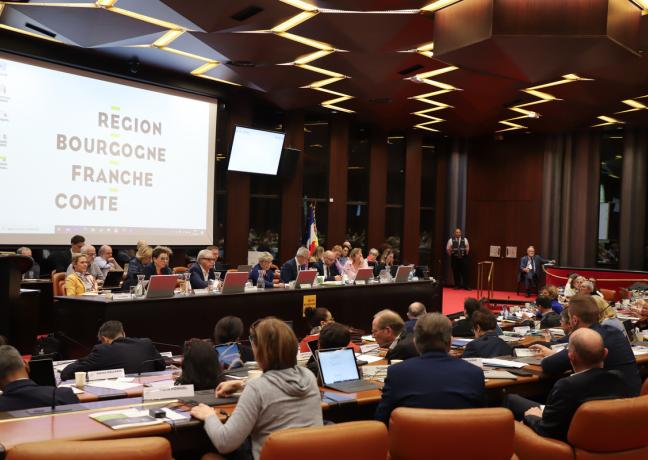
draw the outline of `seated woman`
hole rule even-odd
[[[489,310],[481,309],[473,313],[471,317],[476,338],[467,344],[464,352],[462,356],[467,358],[471,357],[490,358],[497,356],[507,356],[512,354],[512,350],[507,343],[497,336],[496,330],[497,322],[495,317]]]
[[[257,286],[260,271],[265,271],[264,280],[264,288],[273,288],[274,286],[273,282],[275,270],[270,268],[273,260],[273,256],[268,252],[259,253],[258,262],[252,269],[249,274],[249,278],[252,282],[253,286]]]
[[[72,257],[72,265],[74,272],[69,275],[65,278],[65,285],[64,285],[66,296],[78,296],[83,294],[86,292],[98,291],[95,278],[88,273],[88,259],[85,254],[75,253]]]
[[[213,334],[214,344],[217,345],[232,343],[238,343],[239,345],[240,357],[243,362],[254,361],[254,356],[251,348],[247,345],[240,343],[244,328],[242,320],[235,316],[225,316],[216,323]]]
[[[308,369],[297,365],[296,356],[297,340],[292,330],[284,322],[274,318],[266,318],[255,323],[250,329],[250,335],[256,360],[263,371],[263,375],[245,383],[237,380],[223,382],[217,388],[216,397],[226,397],[237,391],[243,390],[235,409],[224,425],[212,407],[202,404],[191,409],[191,416],[204,421],[204,429],[217,450],[224,454],[234,451],[242,445],[248,436],[251,436],[252,452],[254,460],[259,459],[262,446],[269,435],[276,431],[291,428],[322,426],[322,414],[320,393],[315,377]]]
[[[374,269],[374,275],[379,277],[381,270],[387,270],[388,273],[393,276],[393,272],[392,268],[395,265],[394,260],[394,256],[395,258],[394,251],[390,248],[386,248],[383,252],[378,263],[375,264]]]
[[[151,263],[152,259],[152,253],[153,249],[149,246],[141,246],[138,250],[135,256],[130,259],[128,265],[128,273],[123,285],[123,289],[127,291],[132,286],[136,285],[138,281],[137,279],[137,275],[143,274],[145,266]]]
[[[563,311],[563,305],[559,302],[558,298],[559,296],[559,292],[557,287],[552,285],[548,285],[539,290],[539,296],[545,296],[551,298],[551,304],[553,311],[559,314]]]
[[[169,262],[172,252],[170,248],[163,246],[157,246],[152,251],[152,262],[144,267],[143,272],[147,280],[153,275],[171,275],[172,271],[169,267]]]
[[[349,257],[344,266],[344,271],[343,273],[347,275],[348,279],[354,281],[360,268],[368,268],[368,263],[363,257],[361,248],[355,248],[350,251]]]
[[[182,373],[175,381],[176,385],[194,384],[195,391],[211,389],[215,389],[224,379],[224,375],[220,367],[218,354],[209,343],[199,340],[193,340],[188,342],[184,352],[184,358],[182,364]]]

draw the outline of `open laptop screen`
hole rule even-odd
[[[353,348],[342,348],[344,349],[320,350],[318,353],[322,381],[324,385],[351,380],[358,380],[360,377],[356,363],[354,352]]]

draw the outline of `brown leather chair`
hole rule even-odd
[[[174,274],[182,274],[188,271],[188,268],[183,266],[172,267],[174,268],[172,270]]]
[[[19,445],[10,449],[7,454],[6,460],[48,460],[54,457],[65,460],[172,460],[171,447],[169,441],[160,437],[138,438],[90,441],[53,441],[30,443]]]
[[[539,436],[529,428],[520,424],[516,424],[515,453],[523,460],[569,459],[586,460],[610,458],[628,460],[645,460],[648,456],[648,395],[634,398],[592,401],[583,404],[577,411],[572,420],[568,434],[569,444],[552,439]]]
[[[261,449],[260,460],[300,460],[304,459],[313,460],[349,459],[358,460],[386,460],[388,450],[388,436],[386,427],[383,423],[375,421],[357,421],[319,427],[292,429],[276,432],[270,435]]]
[[[66,296],[65,289],[65,283],[66,273],[62,272],[57,273],[53,273],[51,278],[52,284],[52,288],[53,296]]]
[[[577,411],[572,420],[568,434],[568,441],[575,449],[575,459],[585,460],[610,458],[628,460],[644,460],[648,458],[648,395],[633,398],[592,401],[583,404]]]
[[[616,292],[615,290],[607,289],[599,289],[600,293],[602,294],[604,299],[609,302],[615,301],[616,299]]]
[[[512,414],[508,409],[498,408],[441,410],[437,409],[396,408],[391,415],[389,431],[390,444],[389,451],[391,460],[425,460],[436,458],[507,460],[517,458],[514,454],[514,422]]]

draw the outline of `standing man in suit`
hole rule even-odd
[[[608,352],[604,345],[603,338],[594,330],[582,327],[570,335],[568,349],[568,358],[574,371],[573,375],[561,379],[555,383],[548,397],[544,409],[537,403],[517,395],[509,394],[508,399],[508,404],[517,420],[522,420],[539,435],[565,441],[572,418],[579,406],[588,400],[601,399],[623,398],[632,396],[624,382],[622,374],[618,371],[604,370],[604,362]]]
[[[190,282],[192,289],[204,289],[208,287],[209,280],[215,280],[215,273],[213,269],[215,260],[213,254],[213,252],[207,249],[203,249],[198,254],[196,263],[189,269],[190,275]]]
[[[530,298],[530,291],[533,286],[537,291],[538,285],[538,280],[541,273],[541,266],[546,263],[555,263],[555,260],[549,260],[545,259],[541,256],[536,254],[534,246],[529,246],[527,249],[527,254],[520,259],[520,277],[525,281],[526,296]]]
[[[309,250],[304,247],[300,247],[297,251],[295,257],[282,265],[280,273],[280,281],[286,284],[297,279],[299,271],[308,269],[308,263],[310,256]]]
[[[591,296],[576,295],[571,298],[568,308],[572,333],[581,328],[589,328],[601,335],[605,347],[608,351],[604,359],[604,369],[609,370],[616,370],[622,374],[629,393],[633,396],[638,396],[642,383],[636,360],[629,342],[620,330],[612,326],[603,326],[598,323],[599,311],[597,305]],[[543,358],[541,364],[544,374],[559,375],[572,369],[567,348],[557,352],[541,345],[536,344],[529,347],[539,353]]]
[[[446,247],[446,251],[450,257],[451,261],[451,265],[453,273],[454,289],[462,289],[469,290],[467,277],[468,275],[468,257],[470,250],[470,246],[467,238],[462,237],[462,232],[460,228],[455,228],[453,235],[448,241]]]
[[[483,373],[480,368],[463,360],[449,356],[452,326],[448,318],[438,313],[428,313],[419,318],[414,331],[414,340],[420,356],[389,367],[383,390],[382,397],[375,414],[376,419],[388,424],[392,411],[398,407],[453,409],[483,407],[485,386]]]
[[[101,343],[94,346],[89,355],[70,364],[61,371],[61,380],[68,380],[74,378],[75,372],[84,372],[111,369],[124,369],[125,373],[137,373],[164,370],[165,366],[164,358],[159,353],[149,338],[132,338],[126,337],[121,321],[106,321],[98,330],[98,338]]]
[[[388,349],[385,359],[389,361],[393,359],[404,360],[419,356],[419,353],[414,344],[413,335],[406,332],[405,327],[405,323],[398,313],[388,309],[384,309],[376,314],[372,322],[372,335],[380,347]]]
[[[69,250],[58,251],[51,254],[48,259],[48,263],[51,269],[55,270],[57,273],[61,272],[65,272],[72,261],[72,255],[80,252],[85,243],[85,238],[80,235],[74,235],[71,239],[71,245]]]
[[[342,277],[337,266],[335,253],[329,250],[324,252],[323,256],[323,260],[320,262],[316,262],[313,266],[317,268],[319,276],[324,276],[325,281],[338,281],[342,279]]]
[[[40,386],[29,378],[29,365],[24,362],[20,354],[13,346],[3,345],[0,349],[0,389],[2,393],[0,397],[0,412],[51,406],[54,402],[56,405],[73,404],[80,402],[77,397],[70,388],[56,388],[49,386]]]

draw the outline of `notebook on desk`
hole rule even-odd
[[[361,391],[372,390],[378,388],[374,383],[362,380],[359,369],[357,365],[355,354],[352,348],[318,350],[316,354],[316,361],[317,361],[323,386],[346,393],[352,393]]]

